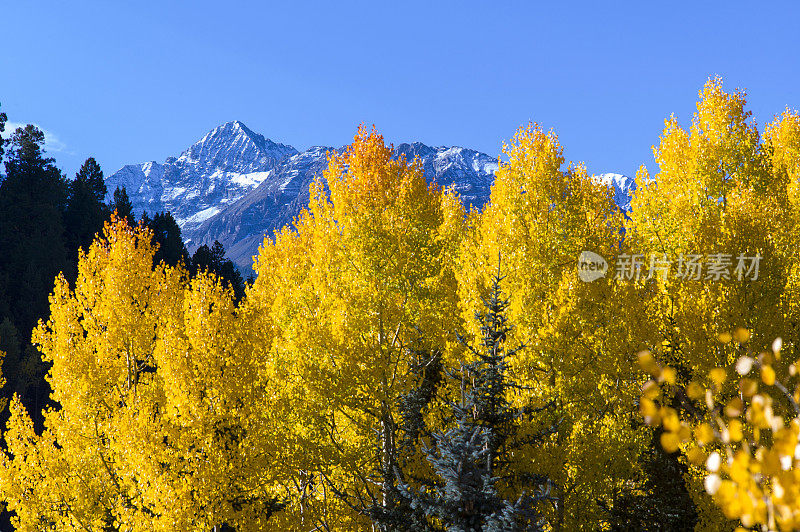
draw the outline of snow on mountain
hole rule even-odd
[[[225,246],[228,256],[245,272],[252,266],[252,260],[265,236],[293,221],[294,217],[308,204],[310,184],[316,175],[321,175],[327,164],[327,154],[335,148],[317,146],[300,153],[292,147],[274,142],[252,131],[239,121],[232,121],[215,128],[177,157],[170,157],[162,164],[154,162],[126,166],[106,179],[110,198],[117,186],[125,187],[138,217],[143,212],[170,211],[180,226],[190,251],[218,240]],[[416,141],[395,146],[395,155],[404,155],[410,162],[416,158],[420,161],[426,179],[456,190],[467,207],[481,208],[488,201],[498,162],[498,158],[463,147],[431,147]],[[631,178],[618,174],[606,173],[594,178],[613,189],[615,202],[628,211],[635,184]]]
[[[161,211],[170,211],[183,229],[194,228],[228,204],[234,203],[259,185],[269,175],[269,171],[286,159],[298,153],[293,147],[273,142],[252,131],[239,121],[232,121],[222,125],[211,131],[176,158],[171,156],[162,164],[151,162],[138,165],[127,165],[106,179],[109,200],[117,186],[125,187],[137,215],[146,210],[151,213]]]
[[[271,171],[269,176],[258,187],[234,204],[230,204],[200,225],[185,231],[184,235],[194,247],[219,240],[225,247],[230,258],[245,271],[252,266],[252,260],[265,236],[290,223],[301,210],[309,204],[309,186],[316,175],[321,175],[327,164],[327,153],[334,149],[329,147],[314,147],[305,152],[295,155]],[[481,208],[488,199],[494,174],[498,167],[497,159],[477,151],[459,147],[430,147],[420,143],[404,144],[395,147],[395,155],[404,154],[409,162],[418,157],[428,182],[434,180],[441,186],[452,186],[460,195],[465,205]]]
[[[459,194],[466,207],[472,205],[480,209],[488,199],[495,172],[498,168],[498,158],[469,149],[460,147],[441,147],[433,148],[420,143],[416,142],[411,144],[402,143],[395,148],[395,153],[405,155],[407,160],[411,161],[416,157],[421,160],[425,176],[430,180],[434,177],[439,185],[452,185]]]
[[[127,165],[106,179],[107,191],[106,201],[110,201],[116,188],[125,188],[134,206],[135,210],[139,215],[143,209],[151,212],[164,210],[161,200],[164,187],[164,167],[157,162],[153,161],[136,165]]]
[[[630,206],[633,194],[636,189],[635,179],[621,174],[611,173],[606,173],[593,176],[598,182],[605,185],[613,190],[614,200],[621,210],[626,211],[630,211]]]
[[[229,257],[245,272],[252,267],[252,259],[266,235],[291,223],[296,215],[309,203],[309,186],[316,175],[321,175],[327,164],[327,153],[334,148],[326,147],[313,147],[308,150],[293,156],[271,171],[260,185],[236,202],[226,206],[221,211],[198,226],[184,231],[184,236],[192,250],[204,244],[211,245],[216,240],[223,244]]]

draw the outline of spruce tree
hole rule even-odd
[[[225,250],[223,245],[219,242],[215,241],[211,248],[204,244],[198,248],[192,256],[190,267],[190,272],[193,276],[202,271],[207,271],[220,277],[224,283],[232,288],[236,301],[240,301],[244,294],[244,281],[241,274],[231,260],[225,258]]]
[[[141,221],[153,231],[153,240],[158,246],[154,258],[154,265],[162,262],[171,266],[175,266],[181,263],[188,267],[190,262],[188,252],[181,236],[181,230],[171,213],[167,212],[161,212],[155,214],[151,220],[145,212]]]
[[[136,223],[133,211],[133,207],[126,190],[125,187],[118,187],[114,191],[111,203],[109,205],[109,210],[112,212],[117,212],[118,217],[126,219],[130,226],[134,226]]]
[[[44,134],[34,126],[29,125],[24,128],[18,128],[12,136],[7,160],[5,164],[6,176],[0,184],[0,276],[6,284],[0,291],[8,302],[10,318],[21,335],[26,338],[39,319],[46,316],[49,309],[48,298],[55,276],[66,268],[67,260],[64,238],[63,216],[67,195],[67,184],[60,170],[55,167],[53,158],[43,157]]]
[[[527,446],[536,445],[556,430],[557,424],[549,414],[554,401],[542,406],[530,405],[517,409],[509,401],[509,394],[518,389],[509,368],[509,362],[524,346],[506,350],[505,343],[511,328],[505,315],[508,304],[500,288],[502,277],[494,276],[491,297],[484,301],[485,310],[475,315],[481,326],[482,337],[479,345],[473,346],[462,339],[471,358],[457,371],[447,373],[459,389],[459,401],[445,401],[445,411],[449,412],[442,429],[430,431],[425,422],[425,413],[436,404],[441,370],[437,371],[438,357],[429,357],[419,385],[401,400],[401,418],[398,428],[400,445],[393,461],[394,472],[383,472],[386,480],[394,482],[385,488],[390,504],[375,505],[365,510],[381,529],[393,531],[422,530],[445,530],[449,532],[540,530],[545,526],[537,506],[549,498],[550,482],[544,475],[512,475],[510,465],[514,454]],[[417,446],[432,469],[433,476],[421,477],[411,472],[409,458],[416,454],[409,446]],[[524,432],[519,429],[533,417],[544,418],[535,430]]]
[[[408,483],[431,488],[435,482],[414,465],[425,460],[422,446],[424,441],[432,437],[431,431],[426,422],[426,416],[437,403],[437,396],[446,377],[440,352],[418,346],[408,350],[411,359],[409,379],[417,384],[409,393],[400,397],[398,406],[399,416],[398,422],[389,424],[395,444],[380,470],[384,495],[380,504],[372,504],[362,510],[383,530],[395,532],[419,532],[439,530],[432,526],[425,512],[418,507],[411,506],[413,501],[408,489]]]
[[[73,280],[76,274],[77,255],[79,247],[86,250],[99,232],[103,230],[103,225],[109,214],[108,208],[104,203],[104,198],[106,194],[106,187],[102,170],[94,158],[89,157],[84,163],[76,175],[74,180],[68,184],[68,198],[64,220],[66,232],[67,247],[70,255],[72,266],[69,278]]]
[[[48,403],[49,387],[44,378],[47,369],[38,352],[28,342],[33,328],[39,319],[46,318],[49,312],[48,294],[51,292],[56,275],[68,268],[63,217],[67,195],[67,184],[60,170],[54,166],[54,159],[43,156],[44,134],[34,126],[30,125],[15,131],[7,145],[6,175],[0,183],[0,321],[11,320],[3,328],[4,334],[14,337],[9,331],[16,331],[22,343],[9,363],[9,372],[5,392],[18,391],[24,404],[31,412],[37,427],[42,423],[41,409]]]
[[[4,152],[4,144],[3,135],[2,135],[5,130],[5,126],[7,121],[7,117],[6,113],[0,111],[0,161],[1,163],[3,158]]]
[[[641,478],[631,479],[630,485],[623,488],[606,509],[609,513],[608,528],[613,531],[637,530],[667,532],[694,529],[698,519],[698,512],[686,485],[685,478],[689,470],[687,465],[678,460],[678,453],[667,454],[660,444],[661,429],[654,432],[651,443],[640,458],[642,473]]]

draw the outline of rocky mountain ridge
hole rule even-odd
[[[154,161],[125,166],[106,179],[109,200],[117,186],[126,188],[137,216],[144,212],[170,211],[178,223],[190,249],[219,240],[225,247],[229,257],[244,271],[250,271],[252,260],[265,236],[289,223],[308,203],[310,185],[315,176],[321,175],[327,163],[327,153],[344,149],[316,145],[301,153],[291,146],[275,142],[251,130],[240,121],[232,121],[215,128],[177,157],[169,157],[162,164]],[[410,160],[419,158],[427,180],[455,188],[465,205],[481,209],[488,199],[498,162],[496,157],[463,147],[434,147],[415,142],[399,144],[394,149],[396,155],[403,154]],[[615,200],[624,210],[629,207],[632,180],[619,174],[601,174],[597,179],[614,190]]]

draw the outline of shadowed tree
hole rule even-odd
[[[5,131],[5,125],[7,120],[7,116],[5,112],[0,112],[0,162],[2,162],[4,151],[4,142],[1,134]]]
[[[206,245],[200,246],[191,257],[190,272],[194,277],[205,270],[220,277],[223,281],[229,285],[234,292],[236,302],[240,301],[244,294],[244,281],[240,273],[231,260],[225,258],[225,250],[221,243],[216,240],[211,248]]]
[[[181,263],[188,266],[190,263],[188,252],[181,237],[181,230],[177,223],[169,212],[164,212],[160,213],[156,213],[151,220],[144,214],[142,220],[153,231],[153,240],[158,246],[154,256],[154,265],[163,262],[171,266],[175,266]]]
[[[54,166],[54,160],[43,155],[44,134],[33,125],[15,130],[10,140],[5,166],[6,174],[0,185],[0,301],[0,318],[8,317],[21,338],[27,341],[37,320],[48,315],[48,297],[57,274],[67,269],[68,263],[64,239],[63,215],[67,197],[67,184],[60,170]],[[14,380],[23,373],[13,376],[8,388],[22,391],[22,402],[33,411],[37,425],[41,420],[40,410],[46,404],[50,389],[42,378],[46,369],[34,348],[23,349],[22,364],[30,370],[26,375],[35,377],[35,386],[28,386]]]
[[[557,431],[557,422],[550,413],[554,402],[541,406],[529,404],[519,408],[509,402],[508,395],[521,390],[511,374],[509,362],[524,346],[505,350],[506,336],[511,330],[505,315],[508,304],[500,289],[501,276],[492,279],[491,296],[484,300],[485,310],[475,315],[483,335],[475,348],[462,339],[468,350],[469,361],[462,364],[460,371],[448,372],[452,387],[459,390],[459,401],[446,401],[444,409],[436,404],[436,394],[440,387],[441,375],[436,356],[428,358],[428,369],[417,388],[401,400],[400,449],[408,442],[419,446],[434,475],[420,476],[398,454],[393,461],[393,473],[388,480],[396,481],[396,490],[392,491],[391,503],[372,507],[366,511],[382,529],[390,531],[435,530],[458,532],[543,530],[545,523],[537,506],[550,499],[551,482],[543,475],[523,473],[515,468],[515,458],[524,447],[535,445]],[[444,427],[434,431],[425,426],[425,412],[432,407],[444,416]],[[405,455],[417,454],[405,448]]]
[[[78,252],[79,247],[86,250],[99,232],[103,230],[103,224],[109,213],[108,208],[103,201],[106,194],[106,187],[102,170],[94,158],[90,157],[84,163],[76,175],[74,180],[68,184],[68,198],[64,221],[67,238],[66,243],[72,265],[77,264]],[[69,278],[74,281],[74,270]]]
[[[111,212],[117,211],[118,217],[127,220],[128,224],[132,227],[136,224],[135,218],[133,214],[133,207],[125,188],[126,187],[117,187],[114,192],[111,203],[108,205]]]

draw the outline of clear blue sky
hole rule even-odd
[[[465,145],[494,155],[519,126],[533,120],[558,132],[568,160],[585,161],[590,172],[634,173],[641,163],[652,165],[651,146],[657,142],[665,118],[674,112],[686,123],[693,112],[698,90],[710,75],[722,75],[727,88],[746,87],[751,109],[761,125],[788,106],[800,108],[800,4],[793,2],[495,2],[241,2],[233,0],[210,2],[65,2],[0,0],[0,103],[12,122],[35,122],[51,134],[51,153],[70,176],[87,156],[95,156],[108,175],[124,164],[175,156],[216,125],[236,118],[267,137],[304,149],[312,145],[341,145],[350,141],[359,123],[375,124],[391,143],[417,140],[434,145]]]

